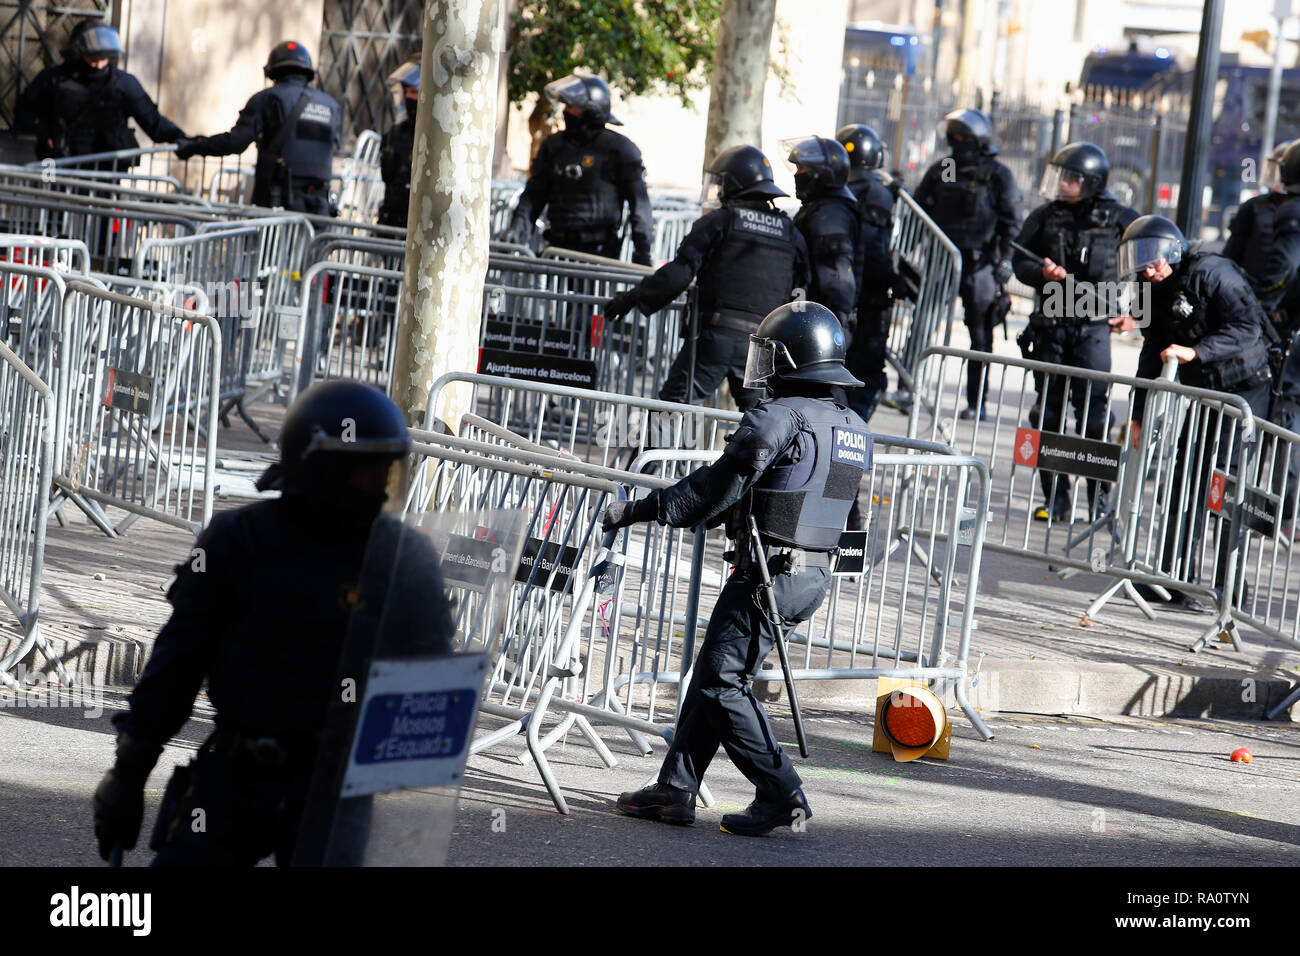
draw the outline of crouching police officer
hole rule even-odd
[[[738,407],[745,411],[761,398],[761,392],[743,387],[750,336],[769,312],[790,300],[796,288],[806,288],[809,277],[808,250],[800,233],[772,201],[787,194],[774,184],[770,162],[758,148],[738,145],[721,152],[709,167],[704,197],[706,206],[720,201],[722,206],[700,217],[680,246],[674,259],[638,285],[614,296],[606,305],[606,318],[619,319],[634,307],[647,316],[671,303],[698,276],[701,327],[693,352],[688,344],[675,359],[659,394],[660,400],[696,404],[704,403],[726,377]]]
[[[844,369],[845,336],[833,312],[815,303],[794,302],[772,311],[752,335],[747,380],[752,387],[766,387],[772,396],[748,411],[717,462],[699,469],[672,486],[638,500],[611,504],[604,517],[605,530],[652,520],[675,527],[714,526],[727,519],[729,535],[737,541],[736,569],[719,595],[685,697],[675,735],[655,785],[619,796],[617,809],[634,816],[682,824],[694,822],[696,794],[719,745],[755,787],[757,796],[744,812],[723,815],[722,830],[733,834],[760,835],[811,816],[797,772],[778,744],[762,705],[752,694],[752,682],[778,635],[814,614],[829,590],[831,562],[863,472],[871,466],[871,438],[858,415],[831,400],[832,389],[860,384]],[[781,621],[770,620],[758,592],[763,577],[755,562],[766,560]],[[746,530],[751,514],[770,553],[762,558],[753,554]]]
[[[316,74],[308,50],[296,41],[284,41],[271,51],[263,72],[274,84],[250,97],[230,132],[184,140],[175,153],[182,160],[198,155],[215,156],[238,155],[256,141],[258,150],[252,199],[254,205],[322,215],[331,215],[329,194],[334,152],[340,141],[341,108],[333,97],[307,85]]]
[[[420,86],[420,65],[406,62],[389,76],[390,86],[395,86],[400,94],[402,119],[382,137],[380,153],[380,169],[385,189],[378,216],[379,225],[406,227],[409,213],[413,145]]]
[[[973,351],[992,352],[992,331],[998,321],[999,290],[1013,275],[1008,241],[1018,233],[1020,193],[1010,169],[994,158],[998,151],[992,144],[993,128],[988,116],[978,110],[960,110],[951,113],[937,126],[953,153],[929,167],[913,196],[961,252],[962,264],[960,295]],[[971,363],[968,369],[967,406],[961,413],[962,418],[984,417],[983,363]]]
[[[1018,279],[1035,289],[1035,302],[1021,346],[1027,359],[1109,373],[1111,369],[1110,331],[1104,321],[1106,301],[1113,298],[1097,283],[1118,281],[1117,256],[1122,234],[1140,214],[1121,204],[1106,188],[1110,166],[1104,152],[1092,143],[1070,143],[1054,155],[1045,170],[1039,194],[1049,201],[1028,214],[1017,242],[1043,258],[1041,262],[1018,252],[1012,260]],[[1074,413],[1076,431],[1091,439],[1104,440],[1109,429],[1108,392],[1102,383],[1071,379],[1069,401]],[[1044,393],[1041,377],[1035,376],[1039,391],[1035,407],[1038,429],[1059,433],[1065,413],[1067,379],[1052,375]],[[1035,511],[1035,520],[1068,520],[1071,510],[1069,477],[1044,470],[1040,474],[1046,504]],[[1095,513],[1104,507],[1104,492],[1098,482],[1088,482],[1089,502]]]
[[[623,203],[628,203],[635,264],[651,265],[654,228],[641,153],[630,139],[606,128],[606,124],[623,125],[611,112],[610,88],[599,77],[571,75],[546,85],[544,95],[552,102],[563,103],[565,128],[542,142],[532,164],[529,179],[518,201],[504,240],[526,245],[532,237],[535,221],[545,208],[550,225],[544,238],[556,246],[611,258],[619,258],[622,244],[619,228],[623,217]]]
[[[374,387],[338,379],[307,389],[287,412],[281,436],[280,462],[259,479],[258,488],[281,488],[282,496],[217,515],[200,536],[191,560],[179,566],[168,597],[175,610],[159,635],[127,711],[116,716],[118,757],[94,795],[95,831],[102,857],[135,847],[142,819],[144,785],[166,742],[182,728],[205,679],[217,726],[190,766],[178,769],[167,789],[150,845],[158,852],[154,865],[251,865],[274,852],[278,865],[290,863],[327,713],[338,686],[338,667],[368,544],[398,534],[400,519],[381,513],[391,468],[410,448],[405,420],[399,409]],[[426,574],[427,616],[409,629],[411,653],[451,653],[452,622],[435,556],[418,535],[405,536],[420,553],[409,554]]]
[[[1151,283],[1150,301],[1136,375],[1140,378],[1158,378],[1163,365],[1172,357],[1180,364],[1179,378],[1184,384],[1239,395],[1259,418],[1267,414],[1270,388],[1269,351],[1263,328],[1267,320],[1246,276],[1234,262],[1217,255],[1192,251],[1177,225],[1162,216],[1149,215],[1138,218],[1124,232],[1118,254],[1119,275]],[[1166,529],[1162,570],[1175,572],[1181,554],[1197,557],[1206,518],[1204,504],[1212,471],[1230,465],[1229,421],[1214,413],[1194,433],[1189,420],[1179,437],[1178,459],[1169,510],[1178,526]],[[1139,447],[1146,397],[1145,390],[1134,390],[1130,432],[1133,448]],[[1210,609],[1195,598],[1171,589],[1172,607],[1198,611]],[[1183,498],[1184,470],[1187,465],[1197,468],[1200,478],[1189,502]],[[1218,586],[1223,586],[1228,549],[1220,548],[1216,563]],[[1125,330],[1138,327],[1132,316],[1122,316],[1111,323],[1114,328]],[[1148,587],[1137,586],[1144,597],[1154,596]],[[1198,451],[1190,444],[1199,440],[1204,444]]]

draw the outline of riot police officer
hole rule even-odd
[[[845,337],[834,314],[818,304],[795,301],[769,313],[752,336],[746,378],[751,387],[767,387],[772,397],[747,411],[718,461],[643,499],[610,505],[603,520],[606,530],[652,520],[675,527],[714,526],[725,520],[737,544],[736,569],[719,594],[682,708],[676,731],[655,785],[619,796],[617,809],[633,816],[681,824],[694,822],[696,794],[719,745],[756,788],[756,798],[744,812],[723,815],[723,831],[757,836],[811,815],[798,773],[779,747],[761,703],[752,695],[752,682],[779,633],[814,614],[829,589],[832,558],[863,471],[871,468],[871,438],[858,415],[831,400],[832,389],[860,384],[844,369]],[[771,621],[756,598],[762,576],[755,562],[763,559],[770,569],[780,621]],[[770,553],[759,557],[744,537],[751,514]]]
[[[864,388],[848,391],[849,405],[868,423],[888,384],[885,368],[889,327],[897,278],[890,249],[893,226],[893,211],[898,185],[895,179],[887,186],[876,172],[884,167],[885,151],[877,133],[870,126],[855,124],[840,128],[836,137],[848,153],[850,165],[847,187],[856,198],[859,227],[858,253],[854,271],[857,280],[856,325],[846,359],[850,373],[864,382]]]
[[[528,181],[518,201],[505,237],[508,242],[527,244],[532,237],[535,222],[545,208],[549,224],[545,237],[549,243],[569,249],[617,259],[623,246],[619,230],[626,201],[635,263],[650,265],[654,230],[641,153],[632,140],[606,128],[606,124],[623,125],[611,112],[610,88],[599,77],[570,75],[547,85],[543,92],[550,101],[563,104],[565,128],[544,140],[532,164]]]
[[[161,631],[127,710],[113,719],[119,731],[116,764],[104,777],[94,796],[95,832],[105,860],[115,847],[134,848],[142,821],[144,785],[166,742],[182,728],[205,679],[217,726],[189,767],[179,769],[168,788],[150,846],[159,851],[154,865],[252,865],[273,852],[280,866],[291,861],[321,733],[338,684],[340,659],[367,548],[386,541],[402,528],[398,518],[381,513],[392,465],[403,460],[410,442],[403,413],[381,392],[361,383],[338,380],[318,384],[304,392],[287,412],[281,436],[280,460],[258,482],[259,489],[280,488],[283,495],[215,516],[167,593],[174,612]],[[409,625],[411,652],[449,654],[452,623],[434,552],[419,535],[406,535],[402,553],[420,564],[426,615]],[[191,826],[196,809],[203,810],[204,827]]]
[[[972,350],[990,352],[1000,296],[999,290],[1013,275],[1007,242],[1018,233],[1020,222],[1020,191],[1009,168],[994,158],[998,152],[992,143],[993,128],[988,116],[977,110],[954,110],[937,126],[953,153],[929,167],[913,196],[961,252],[962,270],[960,293]],[[973,362],[968,370],[967,407],[961,414],[962,418],[984,417],[983,366]]]
[[[1103,150],[1087,141],[1067,144],[1053,156],[1044,173],[1039,193],[1048,201],[1027,215],[1017,242],[1043,258],[1041,262],[1017,252],[1013,261],[1017,277],[1035,290],[1035,302],[1021,348],[1026,357],[1039,361],[1105,372],[1111,371],[1110,330],[1104,322],[1106,301],[1115,298],[1097,283],[1117,283],[1117,256],[1121,235],[1140,214],[1122,204],[1106,189],[1110,165]],[[1092,440],[1104,440],[1109,430],[1108,390],[1099,383],[1079,379],[1070,381],[1069,396],[1077,432]],[[1045,392],[1041,380],[1035,407],[1035,426],[1045,431],[1060,432],[1064,415],[1067,379],[1050,375]],[[1035,520],[1069,520],[1071,510],[1069,477],[1054,472],[1040,471],[1046,504],[1035,511]],[[1089,499],[1095,513],[1105,505],[1097,482],[1089,482]]]
[[[405,227],[408,219],[414,136],[420,85],[420,65],[415,63],[405,63],[389,77],[390,84],[399,87],[403,116],[382,138],[380,154],[380,169],[385,188],[384,197],[379,210],[378,219],[379,225]]]
[[[787,194],[774,184],[770,162],[758,148],[742,145],[723,150],[708,167],[705,205],[720,201],[722,206],[700,217],[680,246],[674,259],[637,285],[614,296],[606,305],[606,318],[617,319],[635,307],[648,316],[670,303],[698,276],[700,327],[694,350],[684,347],[673,363],[658,396],[663,400],[701,404],[727,377],[733,397],[742,411],[757,403],[762,394],[743,387],[750,335],[769,312],[791,299],[794,289],[806,287],[809,275],[808,250],[800,233],[772,201]]]
[[[185,135],[176,124],[164,117],[133,75],[117,68],[117,61],[124,51],[117,31],[99,20],[86,20],[76,25],[61,52],[65,62],[42,71],[23,91],[16,104],[15,125],[19,131],[36,133],[36,157],[55,158],[137,148],[139,144],[126,124],[132,118],[154,142],[175,142]],[[135,164],[118,160],[96,164],[101,168],[125,169]]]
[[[1268,322],[1245,274],[1235,263],[1221,256],[1192,250],[1176,225],[1162,216],[1148,215],[1137,218],[1123,233],[1118,253],[1118,274],[1150,283],[1150,304],[1144,315],[1143,344],[1136,373],[1139,378],[1158,378],[1164,362],[1175,358],[1180,364],[1179,380],[1188,385],[1239,395],[1257,416],[1263,417],[1268,409],[1270,378],[1267,341],[1262,327]],[[1216,431],[1226,432],[1229,424],[1214,413],[1193,432],[1190,420],[1179,436],[1178,464],[1173,479],[1173,494],[1167,512],[1179,526],[1166,528],[1162,569],[1173,572],[1180,552],[1197,555],[1206,517],[1204,503],[1212,470],[1229,465],[1230,443],[1226,437],[1216,441]],[[1134,390],[1130,431],[1133,448],[1139,446],[1146,396],[1145,390]],[[1197,467],[1200,478],[1188,505],[1183,490],[1185,465]],[[1174,607],[1207,610],[1196,598],[1172,590]],[[1216,576],[1222,587],[1227,556],[1225,546],[1218,553]],[[1123,330],[1138,327],[1132,316],[1115,319],[1111,327]],[[1203,443],[1200,450],[1190,449],[1194,440]],[[1212,458],[1217,445],[1219,459]],[[1138,587],[1147,597],[1151,591]]]
[[[176,151],[181,160],[197,155],[219,156],[240,154],[255,141],[258,148],[252,204],[318,215],[331,215],[329,192],[334,152],[340,141],[341,109],[334,97],[307,85],[316,74],[307,48],[294,41],[284,41],[272,49],[263,70],[274,85],[253,95],[242,109],[235,125],[226,133],[184,140]]]
[[[810,254],[811,280],[807,293],[808,300],[824,305],[836,315],[846,332],[852,333],[857,292],[854,267],[857,256],[858,230],[856,199],[846,186],[849,173],[849,154],[837,140],[820,137],[807,137],[782,143],[790,149],[787,161],[795,170],[796,196],[802,204],[793,222],[804,236]]]

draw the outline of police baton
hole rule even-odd
[[[786,690],[792,714],[800,756],[807,759],[809,752],[800,709],[795,690],[784,637],[780,614],[775,599],[773,584],[767,564],[760,535],[756,521],[751,513],[748,519],[751,537],[762,583],[759,590],[765,591],[769,617],[776,633],[775,641],[783,673]]]
[[[1046,265],[1046,259],[1038,255],[1022,245],[1012,240],[1007,240],[1012,249],[1030,259],[1041,268]],[[1094,316],[1080,324],[1093,325],[1109,324],[1112,317],[1108,316]],[[1084,290],[1095,307],[1100,311],[1106,311],[1099,308],[1103,303],[1098,299],[1095,289],[1085,286]]]

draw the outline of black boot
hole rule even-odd
[[[638,791],[624,792],[615,803],[619,811],[635,817],[685,825],[693,824],[695,817],[695,794],[666,784],[654,783]]]
[[[753,836],[763,835],[780,826],[792,826],[797,820],[801,823],[811,819],[812,812],[801,789],[797,788],[785,798],[776,800],[756,798],[743,813],[723,815],[721,829],[725,832],[738,835]]]

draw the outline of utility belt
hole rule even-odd
[[[229,729],[217,729],[204,746],[213,753],[224,754],[247,762],[251,765],[266,770],[276,770],[308,757],[313,757],[317,742],[313,735],[282,735],[277,737],[263,736],[256,737]]]
[[[715,328],[750,335],[755,332],[764,317],[758,315],[737,310],[723,308],[707,314],[704,318],[703,324],[704,328]]]
[[[549,242],[563,247],[568,243],[576,243],[584,245],[607,241],[617,237],[617,226],[613,225],[604,228],[588,230],[562,230],[551,228],[547,230],[546,237]]]
[[[832,569],[838,551],[810,551],[797,548],[781,547],[769,550],[767,561],[769,574],[773,576],[788,573],[797,574],[800,568]],[[752,547],[724,553],[724,559],[734,564],[738,572],[745,573],[757,569]]]
[[[1080,330],[1090,326],[1090,318],[1081,316],[1065,316],[1058,318],[1050,318],[1037,311],[1033,311],[1028,318],[1028,327],[1037,332],[1060,330]],[[1098,322],[1098,327],[1102,327]]]

